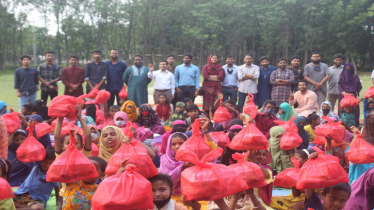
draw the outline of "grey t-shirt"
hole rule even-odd
[[[305,76],[305,75],[309,77],[312,80],[319,83],[320,82],[321,82],[326,75],[330,75],[329,69],[327,65],[323,63],[321,63],[317,66],[314,66],[311,62],[304,67],[304,71],[303,75]],[[322,91],[325,92],[327,92],[327,82],[325,82],[322,87]],[[314,91],[315,91],[315,87],[314,85],[309,83],[308,85],[308,89]],[[319,71],[314,69],[316,68],[315,67],[320,69]]]
[[[336,69],[335,65],[334,65],[329,67],[330,76],[328,80],[328,93],[331,94],[340,94],[340,92],[338,86],[339,78],[342,72],[344,66],[342,65],[337,68]]]

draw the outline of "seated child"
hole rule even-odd
[[[132,101],[130,100],[128,100],[124,103],[123,104],[121,108],[121,111],[125,112],[127,114],[128,118],[129,121],[134,122],[137,120],[137,116],[138,117],[136,104]]]
[[[165,132],[166,132],[172,129],[173,122],[177,120],[182,120],[184,121],[187,117],[186,111],[185,108],[185,104],[182,102],[177,102],[176,105],[175,111],[173,112],[169,118],[165,123],[164,126]]]
[[[355,112],[354,107],[343,107],[341,111],[341,120],[350,127],[353,126],[357,127],[360,125],[356,125],[356,116]]]
[[[36,100],[34,103],[34,110],[33,108],[34,114],[37,114],[41,116],[44,121],[46,121],[50,119],[50,117],[48,115],[48,106],[47,108],[46,104],[44,100]]]
[[[162,138],[161,148],[160,150],[161,154],[165,154],[166,153],[167,143],[170,136],[172,134],[177,132],[184,133],[187,131],[187,125],[185,121],[179,120],[175,120],[172,125],[172,129],[168,131],[164,134],[163,133]]]
[[[8,113],[10,112],[7,110],[7,105],[4,101],[0,101],[0,115],[2,115]]]
[[[7,160],[4,160],[0,158],[0,178],[7,180],[10,176],[12,168],[11,162]],[[0,200],[0,210],[14,210],[16,209],[12,198],[8,198],[6,199]]]
[[[295,153],[296,149],[284,150],[280,147],[280,140],[281,138],[286,132],[284,128],[280,126],[274,126],[274,127],[270,129],[269,150],[272,156],[272,160],[270,166],[271,167],[275,169],[277,173],[279,173],[284,170],[288,168],[292,168],[293,166],[292,162],[291,161],[291,157],[293,157]]]
[[[65,191],[63,195],[63,209],[67,209],[71,210],[76,209],[91,209],[91,201],[94,194],[98,186],[96,183],[100,178],[105,176],[105,171],[107,163],[102,159],[98,157],[89,157],[92,163],[96,168],[98,175],[98,177],[93,178],[76,182],[77,183],[67,183]]]
[[[158,99],[159,103],[155,106],[156,113],[157,113],[161,121],[162,122],[166,122],[169,118],[173,110],[172,104],[168,101],[166,95],[164,94],[160,94]]]
[[[22,117],[20,117],[21,125],[21,129],[26,130],[28,126],[27,122],[24,118],[29,119],[32,114],[34,113],[34,109],[35,109],[33,104],[24,104],[21,108],[21,113],[19,114],[22,114]]]
[[[51,147],[51,145],[50,134],[47,134],[43,136],[40,138],[36,138],[36,132],[34,128],[34,137],[46,148]],[[34,114],[36,115],[31,115],[30,118],[30,122],[35,123],[42,123],[43,121],[42,117],[40,115]],[[27,130],[27,134],[28,136],[28,132]]]
[[[113,125],[115,125],[113,119],[115,114],[120,111],[120,107],[115,105],[112,105],[109,109],[109,111],[108,112],[107,106],[107,102],[105,102],[104,105],[104,126]]]
[[[140,108],[139,109],[139,114],[138,118],[136,122],[138,125],[138,127],[142,127],[143,126],[150,129],[153,133],[156,133],[161,135],[165,132],[160,120],[160,119],[157,113],[151,108],[149,104],[142,104]]]
[[[200,111],[197,105],[195,104],[188,104],[190,105],[186,106],[187,118],[185,121],[186,122],[188,127],[190,127],[186,130],[190,130],[192,129],[191,125],[192,127],[193,122],[195,122],[195,119],[202,118],[204,117],[201,114],[200,116]]]
[[[312,113],[307,118],[307,122],[309,125],[304,126],[304,130],[309,134],[309,144],[312,144],[314,140],[315,136],[314,131],[317,126],[321,124],[321,117],[320,119],[319,115]]]
[[[187,97],[186,97],[182,100],[186,107],[191,104],[193,104],[193,103],[192,99],[191,99]]]
[[[59,189],[59,183],[47,182],[46,179],[46,174],[50,166],[56,158],[54,148],[50,147],[46,149],[46,154],[45,159],[35,165],[27,178],[19,188],[13,193],[15,194],[14,201],[17,208],[25,207],[29,207],[32,209],[45,209],[47,202],[49,199],[53,188],[55,188],[57,196]]]
[[[226,100],[226,101],[221,103],[220,100],[224,99],[223,98],[223,94],[219,94],[217,99],[214,104],[215,109],[216,109],[221,105],[222,105],[228,110],[231,115],[231,119],[229,120],[217,123],[216,124],[216,130],[221,130],[227,132],[230,127],[229,127],[231,120],[235,119],[239,117],[239,113],[236,111],[235,106],[235,100],[231,99]],[[219,128],[220,127],[222,128]]]
[[[218,163],[225,164],[223,165],[229,166],[229,165],[237,163],[237,161],[236,160],[232,158],[232,155],[236,153],[243,153],[243,151],[235,150],[234,150],[229,147],[225,148],[221,156],[217,159]],[[230,141],[230,143],[237,133],[239,133],[243,128],[244,127],[238,124],[235,124],[230,127],[228,134]]]
[[[128,122],[128,117],[126,113],[122,111],[119,111],[114,114],[113,121],[115,125],[116,126],[120,128],[125,127],[127,122]]]
[[[101,146],[100,145],[100,133],[97,127],[95,126],[90,126],[89,128],[91,133],[91,137],[92,143],[96,144],[97,147]]]

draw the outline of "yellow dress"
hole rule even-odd
[[[80,182],[69,184],[67,184],[66,191],[65,189],[64,196],[63,209],[75,210],[84,209],[92,209],[91,202],[93,196],[96,191],[98,185],[96,184],[92,184],[94,185],[87,184],[82,181],[78,181]]]
[[[311,127],[310,125],[306,125],[308,126],[304,126],[304,130],[309,134],[309,143],[312,143],[314,140],[315,136],[314,131]]]
[[[280,196],[272,197],[270,205],[272,207],[275,209],[282,210],[288,210],[289,207],[297,203],[306,201],[305,200],[305,195],[306,194],[302,193],[297,197],[293,196],[293,194],[291,193],[287,196]],[[299,209],[304,209],[304,206],[303,206]]]

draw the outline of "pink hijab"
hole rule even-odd
[[[113,118],[113,122],[114,122],[118,119],[116,118],[120,118],[118,117],[122,118],[127,124],[128,120],[128,117],[126,113],[122,111],[117,111],[119,112],[116,112]]]

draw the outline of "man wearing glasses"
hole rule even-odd
[[[313,91],[316,93],[317,97],[317,101],[318,105],[320,105],[325,101],[327,92],[327,83],[326,83],[329,78],[330,74],[328,66],[324,63],[321,63],[321,57],[319,52],[313,52],[311,56],[311,63],[307,64],[304,68],[304,78],[308,83],[308,89]]]
[[[225,73],[225,77],[223,81],[222,82],[222,93],[224,97],[224,102],[228,99],[233,99],[236,104],[237,99],[238,83],[238,79],[237,72],[238,66],[234,65],[235,60],[233,56],[231,55],[227,55],[226,58],[226,64],[223,68]]]

